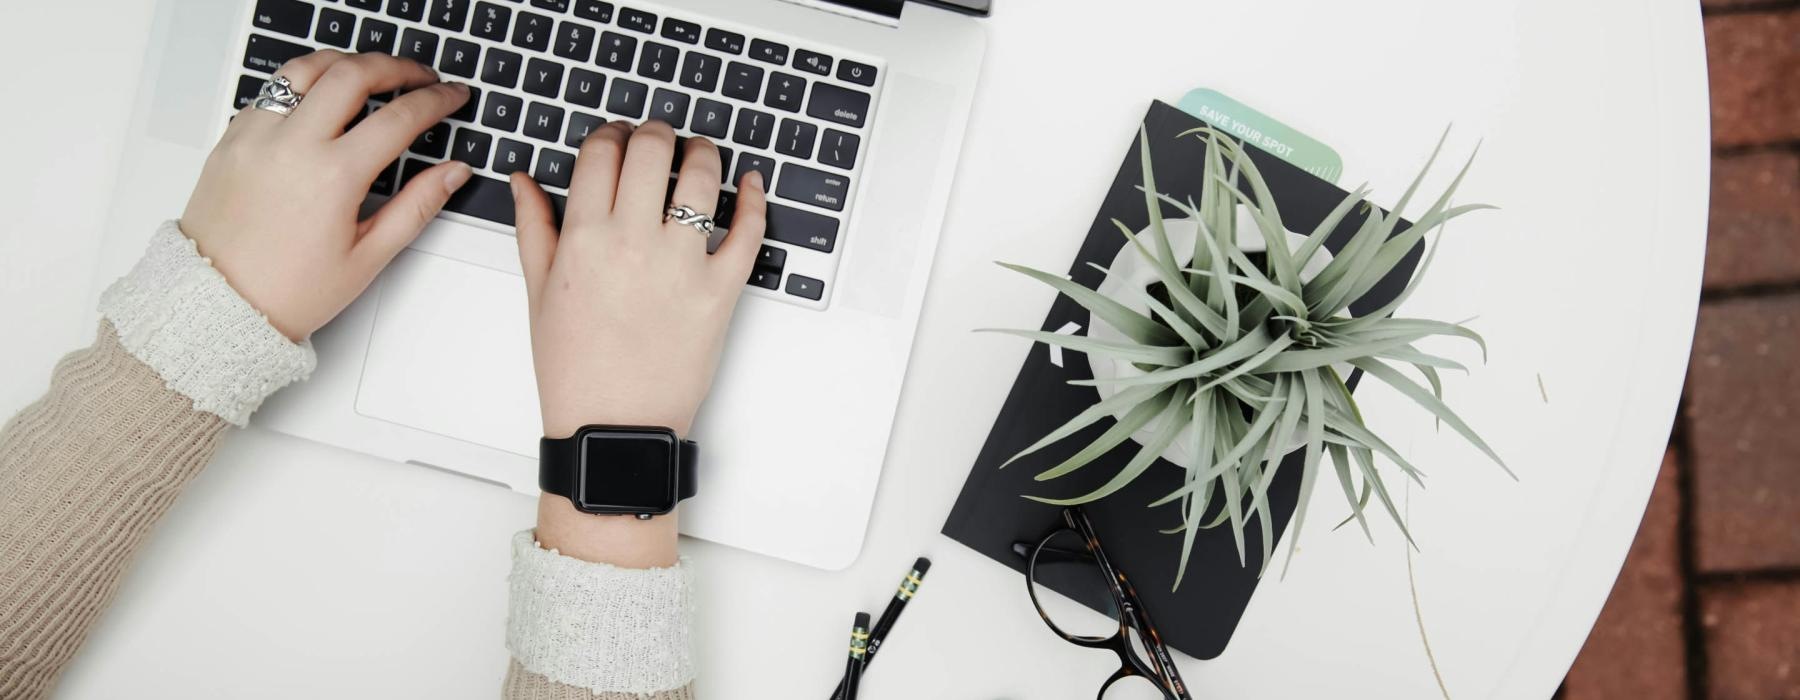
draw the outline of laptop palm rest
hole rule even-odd
[[[358,414],[534,458],[541,427],[530,346],[525,284],[520,276],[414,250],[404,251],[383,275],[377,309],[356,400]]]

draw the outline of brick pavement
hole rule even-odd
[[[1702,0],[1712,97],[1714,163],[1705,281],[1694,349],[1675,433],[1640,531],[1607,604],[1558,696],[1566,700],[1800,700],[1800,430],[1794,423],[1800,416],[1800,3],[1793,0]]]

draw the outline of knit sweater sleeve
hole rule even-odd
[[[55,369],[48,394],[13,417],[0,432],[0,698],[44,698],[112,599],[128,563],[183,488],[211,458],[229,424],[218,415],[194,410],[190,399],[167,387],[155,371],[123,350],[110,324],[103,323],[94,345],[65,357]]]

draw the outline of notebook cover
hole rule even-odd
[[[1034,482],[1034,475],[1064,460],[1114,424],[1109,417],[1002,470],[1002,463],[1098,400],[1095,388],[1069,385],[1068,380],[1093,378],[1085,354],[1064,350],[1062,368],[1052,364],[1046,345],[1034,342],[943,529],[943,534],[1022,573],[1027,562],[1012,550],[1015,542],[1036,542],[1057,524],[1060,508],[1029,501],[1022,494],[1065,498],[1092,491],[1119,471],[1138,448],[1130,440],[1080,470],[1051,482]],[[1203,530],[1196,538],[1187,574],[1179,590],[1172,590],[1182,537],[1157,532],[1180,524],[1178,505],[1147,509],[1145,505],[1179,487],[1184,473],[1179,466],[1159,459],[1142,477],[1110,497],[1085,506],[1110,558],[1133,582],[1168,645],[1197,658],[1213,659],[1224,651],[1256,585],[1261,546],[1260,528],[1251,520],[1246,530],[1247,566],[1241,566],[1230,528]],[[1087,264],[1108,265],[1127,242],[1111,221],[1117,219],[1136,232],[1147,226],[1138,138],[1135,133],[1116,176],[1068,273],[1075,282],[1097,289],[1103,275]],[[1161,101],[1152,104],[1143,123],[1150,142],[1157,186],[1177,199],[1199,198],[1206,145],[1201,139],[1176,135],[1203,125],[1202,121]],[[1249,148],[1290,230],[1309,235],[1347,192],[1261,150]],[[1301,468],[1298,452],[1287,456],[1270,490],[1278,541],[1295,508]],[[1350,308],[1357,314],[1380,307],[1400,294],[1423,253],[1422,245],[1411,252],[1393,272]],[[1072,322],[1087,332],[1089,312],[1059,294],[1040,328],[1052,332]],[[1367,214],[1352,213],[1330,235],[1325,246],[1335,253],[1348,241]],[[1103,590],[1058,590],[1097,611],[1106,605]],[[1334,474],[1326,473],[1319,482],[1335,494]],[[1184,215],[1166,206],[1163,215],[1172,219]]]

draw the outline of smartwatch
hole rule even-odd
[[[696,495],[697,443],[678,439],[671,428],[590,425],[580,428],[573,436],[561,439],[543,438],[540,443],[540,487],[543,491],[568,498],[580,512],[594,514],[632,515],[644,519],[671,512],[680,501]]]

